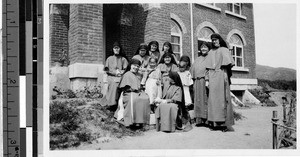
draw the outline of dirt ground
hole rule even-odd
[[[236,108],[235,111],[242,114],[245,118],[241,120],[238,120],[234,126],[235,131],[231,132],[211,131],[207,128],[203,127],[195,127],[193,124],[193,129],[188,132],[178,132],[172,133],[158,132],[154,129],[145,132],[144,135],[135,137],[127,137],[120,139],[113,139],[109,138],[103,139],[99,139],[99,141],[77,147],[76,150],[100,150],[141,149],[272,149],[272,126],[271,122],[272,114],[274,110],[278,111],[278,117],[282,118],[282,106],[274,107],[263,107],[258,105],[247,108]]]

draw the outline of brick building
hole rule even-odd
[[[157,3],[155,4],[59,4],[51,4],[50,9],[50,61],[52,68],[62,57],[64,52],[70,62],[63,65],[68,67],[69,78],[71,85],[70,89],[78,89],[84,86],[95,84],[101,75],[105,60],[111,53],[113,41],[119,40],[128,58],[132,57],[140,43],[148,43],[153,40],[159,41],[160,51],[165,41],[170,41],[173,46],[173,50],[180,55],[188,55],[193,61],[197,56],[197,52],[202,41],[210,41],[210,35],[213,33],[219,33],[227,42],[230,47],[236,65],[233,69],[233,73],[231,89],[236,96],[241,97],[245,94],[245,90],[258,84],[255,74],[255,42],[254,29],[253,4],[247,3],[206,3],[202,4],[196,3],[191,4],[185,3]]]

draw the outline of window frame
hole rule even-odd
[[[247,19],[245,15],[244,17],[242,14],[242,3],[228,3],[226,4],[230,4],[231,7],[228,7],[228,10],[225,10],[225,13],[245,20]],[[239,4],[239,13],[235,13],[235,8],[236,4]]]
[[[202,6],[203,6],[207,8],[209,8],[216,11],[221,12],[221,8],[217,7],[215,2],[214,4],[213,2],[213,5],[212,5],[208,3],[195,3]]]
[[[180,32],[181,33],[176,33],[171,31],[171,39],[170,44],[171,42],[173,52],[176,54],[180,53],[179,54],[180,58],[183,54],[182,49],[182,30],[179,24],[173,19],[171,21],[177,26]],[[172,36],[179,37],[179,44],[177,43],[172,43]],[[173,45],[179,45],[180,50],[179,52],[175,52],[173,48]]]
[[[200,34],[197,34],[197,38],[199,40],[197,40],[199,44],[199,41],[207,42],[212,43],[211,39],[209,37],[208,39],[201,37],[198,36]],[[204,29],[206,29],[206,28],[211,30],[213,34],[214,33],[215,33],[213,29],[207,26],[206,26],[202,28],[201,29],[201,30],[199,30],[200,33],[203,28]],[[198,48],[198,53],[200,53],[200,51]]]
[[[230,50],[231,54],[234,59],[235,65],[233,66],[239,68],[243,68],[245,67],[244,64],[244,50],[243,46],[235,44],[230,43]],[[242,60],[242,66],[238,66],[237,63],[237,58],[241,58]],[[237,48],[240,48],[241,50],[241,56],[237,56]],[[233,56],[233,52],[234,50],[234,54]]]

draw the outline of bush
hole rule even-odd
[[[245,116],[244,116],[240,113],[234,111],[233,114],[235,122],[236,121],[241,120],[245,118]]]
[[[70,89],[68,89],[65,93],[65,94],[67,97],[68,98],[76,98],[76,94]]]
[[[50,104],[50,124],[66,122],[67,123],[75,123],[75,121],[77,121],[79,115],[78,111],[74,108],[72,108],[70,107],[68,102],[66,101],[52,101]]]
[[[79,142],[84,142],[88,141],[92,139],[91,135],[91,131],[89,130],[85,127],[83,127],[83,121],[80,115],[80,111],[74,107],[70,106],[69,102],[67,101],[52,101],[50,104],[50,148],[53,149],[59,149],[77,146],[81,143]],[[76,105],[78,102],[83,103],[79,101],[73,101],[73,105]]]
[[[55,100],[51,101],[50,106],[50,147],[52,150],[57,149],[66,149],[70,147],[77,147],[83,142],[91,143],[92,141],[101,137],[106,137],[108,136],[112,137],[121,138],[124,136],[133,136],[140,135],[142,132],[132,130],[116,122],[114,118],[114,113],[110,112],[97,101],[93,101],[87,105],[87,101],[91,101],[91,99],[85,99],[59,100]]]
[[[296,91],[297,87],[296,89],[296,80],[287,81],[285,80],[276,80],[272,81],[270,80],[258,79],[258,85],[261,86],[265,86],[266,84],[275,89],[284,90],[291,90]]]
[[[269,99],[270,97],[266,88],[261,88],[263,89],[249,89],[249,92],[254,96],[261,102],[263,106],[277,106],[275,102]]]
[[[84,87],[84,89],[82,90],[77,90],[74,92],[73,90],[69,89],[65,91],[60,88],[59,89],[56,85],[52,90],[57,93],[55,94],[57,95],[52,95],[51,98],[51,100],[55,100],[57,98],[66,98],[64,99],[73,98],[88,98],[93,99],[102,98],[103,96],[103,94],[101,92],[101,86],[99,85],[100,86],[95,86],[91,88],[89,87]]]

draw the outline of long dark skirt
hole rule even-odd
[[[209,70],[209,88],[208,109],[208,121],[217,123],[222,124],[226,126],[230,126],[234,124],[233,113],[232,102],[231,104],[230,88],[227,75],[224,71],[225,70]]]
[[[196,79],[194,82],[194,108],[195,118],[199,119],[196,121],[205,120],[207,119],[208,111],[207,100],[208,102],[208,95],[207,97],[208,90],[206,88],[205,83],[205,79],[203,78],[199,78],[201,79]]]
[[[133,124],[149,124],[150,120],[150,104],[148,95],[147,95],[144,93],[139,93],[131,92],[129,93],[125,93],[123,94],[124,112],[124,120],[125,126],[129,126]]]

